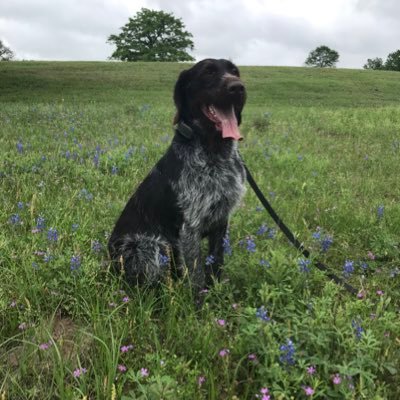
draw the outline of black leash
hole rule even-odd
[[[246,165],[243,163],[245,169],[248,182],[262,204],[277,225],[282,231],[294,247],[300,251],[306,258],[310,258],[310,252],[304,248],[303,244],[298,241],[294,235],[277,214],[265,197],[252,176]],[[334,281],[336,284],[341,285],[349,292],[354,295],[358,294],[358,290],[337,276],[329,271],[326,265],[317,260],[313,262],[317,268],[325,273],[327,277]],[[175,130],[188,140],[191,140],[193,136],[193,129],[182,121],[180,121],[175,126]]]
[[[310,252],[304,248],[303,244],[299,242],[291,231],[277,214],[263,194],[255,181],[246,165],[244,163],[244,167],[246,172],[247,179],[251,187],[262,204],[277,225],[280,229],[285,235],[294,247],[300,251],[306,258],[310,258]],[[329,271],[326,265],[317,260],[313,262],[317,268],[325,273],[327,277],[334,281],[336,284],[341,285],[349,292],[354,295],[358,295],[358,290],[334,274]]]

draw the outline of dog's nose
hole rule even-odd
[[[239,81],[234,81],[228,83],[227,87],[229,94],[234,95],[241,95],[243,94],[245,89],[243,84]]]

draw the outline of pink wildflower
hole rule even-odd
[[[221,351],[220,349],[219,355],[220,357],[224,357],[228,355],[230,351],[229,349],[222,349]]]
[[[142,377],[148,377],[149,375],[149,370],[146,368],[141,368],[140,373]]]
[[[338,385],[341,383],[341,379],[340,374],[336,373],[336,374],[332,376],[332,380],[333,384]]]
[[[307,386],[303,388],[304,392],[305,392],[306,396],[312,396],[314,393],[314,389],[310,388],[312,387]]]

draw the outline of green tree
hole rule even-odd
[[[305,62],[306,66],[311,66],[323,68],[328,67],[335,67],[335,66],[339,59],[339,54],[337,51],[333,50],[326,46],[323,45],[318,47],[314,50],[310,52]]]
[[[367,59],[367,63],[363,66],[364,69],[381,70],[385,69],[384,66],[383,59],[378,57],[377,57],[373,59]]]
[[[133,18],[129,18],[129,22],[121,28],[122,32],[118,35],[110,35],[108,39],[108,43],[115,44],[117,48],[109,58],[126,61],[192,61],[195,59],[185,51],[188,49],[193,50],[194,44],[192,40],[192,34],[184,30],[185,27],[181,19],[174,17],[172,13],[168,13],[161,11],[156,11],[143,8]]]
[[[8,47],[4,45],[2,41],[0,39],[0,61],[9,61],[13,59],[14,57],[14,53]]]
[[[400,50],[398,50],[394,52],[389,54],[386,61],[384,66],[385,68],[383,69],[394,71],[400,71]]]

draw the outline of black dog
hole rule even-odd
[[[154,284],[160,282],[169,270],[168,266],[174,266],[178,276],[187,271],[194,287],[198,289],[211,284],[214,278],[219,278],[224,254],[223,241],[226,234],[229,214],[239,202],[245,190],[245,171],[237,149],[237,141],[241,138],[238,128],[246,96],[245,87],[240,79],[239,70],[234,64],[226,60],[206,59],[181,73],[175,87],[174,99],[177,110],[175,118],[176,130],[173,140],[165,155],[161,158],[130,199],[117,222],[109,242],[110,255],[117,269],[124,270],[127,281],[131,284],[143,283]],[[200,246],[203,237],[209,237],[209,256],[207,265],[202,265]]]

